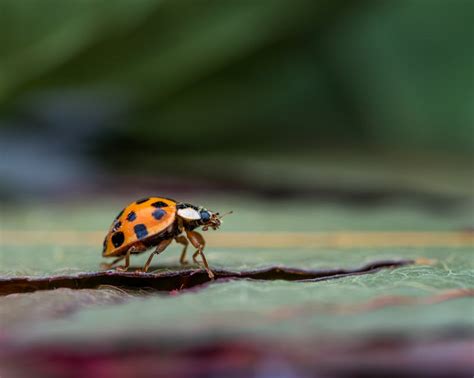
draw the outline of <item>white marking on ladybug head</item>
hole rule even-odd
[[[192,208],[188,207],[186,208],[180,209],[179,208],[177,212],[178,216],[187,220],[200,220],[201,218],[200,213],[196,210]]]

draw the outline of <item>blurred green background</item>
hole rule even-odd
[[[474,2],[467,0],[334,1],[314,0],[167,0],[65,1],[3,0],[0,5],[0,103],[1,193],[4,198],[59,194],[136,193],[138,189],[169,192],[184,189],[261,192],[265,196],[292,194],[290,187],[307,188],[324,198],[340,189],[373,191],[384,180],[385,189],[435,191],[439,189],[466,193],[471,189],[472,149],[474,145]]]

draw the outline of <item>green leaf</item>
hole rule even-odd
[[[278,266],[302,269],[356,268],[378,260],[418,259],[421,263],[378,272],[319,282],[256,281],[244,280],[217,281],[195,290],[162,294],[122,292],[110,287],[93,290],[76,290],[60,289],[57,300],[53,292],[39,292],[2,297],[0,305],[9,318],[19,317],[4,332],[14,339],[23,342],[87,342],[136,338],[142,342],[151,342],[155,338],[184,344],[224,338],[280,338],[296,340],[307,337],[345,337],[351,334],[369,338],[386,332],[407,338],[426,333],[438,334],[440,330],[473,329],[472,299],[460,297],[431,304],[424,299],[450,290],[467,289],[474,287],[471,233],[466,232],[460,236],[464,246],[430,244],[393,247],[390,240],[377,246],[281,247],[271,244],[267,247],[225,247],[209,244],[205,252],[211,266],[219,270],[243,271]],[[324,231],[344,234],[349,230],[359,229],[373,232],[413,230],[451,231],[465,225],[468,220],[462,211],[435,217],[428,211],[401,206],[370,209],[288,202],[263,203],[231,198],[215,201],[217,209],[233,208],[234,214],[228,217],[221,232],[256,231],[269,235],[285,231]],[[27,241],[28,230],[75,231],[86,236],[91,231],[106,230],[111,219],[122,205],[103,204],[99,206],[31,206],[16,209],[3,218],[2,230],[17,229],[23,225],[25,237],[14,245],[3,240],[0,255],[0,271],[3,277],[63,275],[97,271],[100,261],[100,240],[93,246],[87,238],[51,240],[36,246]],[[179,247],[173,246],[155,260],[154,273],[172,272],[181,269],[177,264]],[[384,307],[352,312],[350,306],[360,306],[388,296],[419,298],[420,302],[394,303]],[[42,309],[24,315],[25,308],[39,300]],[[148,256],[144,254],[132,258],[132,265],[140,266]],[[71,314],[64,317],[63,305],[71,308]],[[196,203],[214,203],[212,199],[205,199]],[[91,304],[84,305],[85,298],[90,298]]]

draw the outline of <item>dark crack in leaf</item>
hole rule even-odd
[[[51,290],[60,288],[81,289],[93,289],[106,285],[132,290],[142,290],[147,289],[155,291],[166,291],[170,292],[199,287],[212,281],[204,270],[185,270],[177,272],[167,272],[158,274],[150,273],[109,271],[72,275],[31,278],[25,277],[17,277],[0,279],[0,295],[31,292],[42,290]],[[340,278],[349,276],[372,273],[384,268],[393,268],[411,264],[414,260],[385,260],[370,263],[358,268],[350,269],[339,268],[318,270],[305,270],[282,267],[275,267],[239,272],[234,272],[222,270],[215,271],[216,282],[241,279],[256,280],[316,281]]]

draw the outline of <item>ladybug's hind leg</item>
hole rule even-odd
[[[165,239],[160,242],[157,246],[155,250],[150,255],[146,263],[143,268],[138,271],[146,272],[149,268],[152,260],[154,256],[159,254],[165,250],[169,245],[172,241],[174,239]]]
[[[175,237],[175,241],[178,243],[183,245],[184,246],[180,257],[180,264],[183,265],[187,265],[188,263],[188,261],[186,259],[186,254],[189,243],[189,242],[185,236],[182,235],[180,236]]]
[[[125,254],[124,256],[121,256],[114,260],[110,263],[102,263],[100,264],[100,268],[104,270],[108,270],[110,269],[117,263],[125,258]]]
[[[193,258],[194,261],[197,262],[196,259],[197,255],[200,255],[205,268],[207,272],[210,279],[214,279],[214,275],[209,266],[207,262],[207,260],[203,252],[203,250],[205,246],[205,241],[202,235],[199,233],[195,231],[187,231],[187,236],[190,241],[195,248],[198,250],[194,253]]]
[[[121,258],[125,258],[125,265],[116,267],[116,270],[119,271],[127,271],[130,264],[130,254],[135,251],[135,247],[133,246],[127,250],[127,251],[126,255],[123,257]]]

